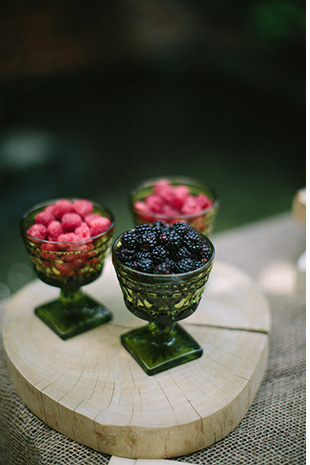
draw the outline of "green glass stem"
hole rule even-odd
[[[73,290],[61,289],[60,296],[60,301],[64,308],[65,309],[69,310],[70,309],[74,311],[74,309],[79,307],[83,304],[83,300],[85,296],[86,295],[82,292],[80,288],[78,288]]]
[[[158,344],[162,343],[167,344],[172,343],[174,339],[174,334],[175,322],[171,321],[170,324],[161,323],[157,323],[153,322],[149,323],[148,327],[150,334],[150,338],[151,342]]]
[[[71,337],[82,333],[98,326],[111,320],[113,314],[107,308],[86,294],[79,288],[73,290],[61,289],[59,298],[35,308],[35,314],[60,337],[65,340]]]
[[[148,325],[131,330],[121,336],[121,340],[122,344],[148,375],[152,375],[201,357],[203,350],[199,344],[189,335],[183,327],[176,323],[171,325],[153,322]]]

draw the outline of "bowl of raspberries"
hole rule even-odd
[[[126,231],[116,239],[112,247],[112,260],[123,295],[125,304],[129,311],[139,318],[148,321],[148,325],[131,330],[121,336],[122,344],[141,366],[147,374],[151,375],[202,356],[202,348],[177,322],[188,317],[196,310],[198,306],[213,265],[215,250],[211,241],[204,235],[200,233],[184,222],[177,222],[169,225],[163,221],[156,221],[153,225],[146,224],[136,225],[134,229]]]
[[[92,281],[99,275],[102,270],[104,259],[111,246],[114,229],[114,216],[106,207],[102,207],[91,201],[83,199],[60,199],[41,204],[34,207],[23,215],[21,226],[22,237],[36,272],[41,280],[49,284],[70,289],[78,287]]]
[[[209,189],[200,182],[194,179],[183,177],[172,177],[168,178],[157,178],[144,181],[133,190],[130,197],[130,202],[135,224],[137,225],[145,223],[152,224],[159,220],[171,224],[182,221],[186,222],[196,230],[207,235],[213,231],[214,221],[218,208],[219,203],[216,195],[213,190]]]
[[[35,313],[61,337],[65,339],[101,323],[111,319],[110,311],[83,293],[80,288],[98,278],[104,268],[104,261],[111,248],[114,229],[114,215],[109,209],[86,199],[57,199],[37,205],[32,208],[23,215],[20,225],[22,238],[37,275],[44,283],[61,288],[60,298],[36,308]]]

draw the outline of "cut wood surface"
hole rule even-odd
[[[215,443],[234,429],[245,415],[261,383],[267,365],[270,316],[266,300],[250,279],[236,268],[221,262],[216,262],[197,312],[182,323],[203,348],[204,352],[201,358],[149,377],[120,344],[120,335],[128,329],[146,323],[130,314],[126,307],[109,257],[103,274],[95,283],[84,287],[85,291],[109,307],[114,316],[111,322],[65,341],[61,339],[34,315],[34,306],[59,296],[59,290],[36,280],[24,287],[11,301],[5,316],[3,334],[9,369],[17,391],[28,407],[48,425],[79,442],[107,454],[131,458],[169,458],[191,453]]]

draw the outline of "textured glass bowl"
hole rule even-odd
[[[152,224],[159,220],[164,221],[169,224],[181,221],[188,223],[191,227],[205,235],[209,235],[213,230],[214,222],[219,204],[216,194],[198,181],[187,177],[165,177],[173,186],[186,185],[190,194],[195,195],[203,194],[212,200],[213,205],[203,210],[198,213],[173,216],[169,216],[158,213],[147,213],[135,207],[135,203],[138,201],[144,201],[147,196],[153,193],[155,183],[163,178],[150,179],[143,182],[136,187],[130,194],[130,205],[132,212],[135,225],[139,225],[145,223]]]
[[[123,295],[125,304],[129,311],[139,318],[148,321],[148,325],[131,330],[121,336],[121,343],[140,365],[148,375],[153,375],[162,371],[195,359],[200,357],[203,352],[201,346],[177,322],[190,316],[197,308],[213,265],[215,250],[210,240],[205,237],[202,238],[210,243],[212,254],[210,260],[199,269],[185,273],[165,275],[143,273],[129,268],[121,263],[115,253],[120,244],[120,236],[114,243],[112,250],[112,259]]]
[[[106,322],[113,318],[110,310],[90,297],[82,291],[81,287],[92,282],[100,276],[104,266],[104,261],[111,248],[114,229],[114,216],[110,210],[94,203],[94,212],[108,218],[111,222],[110,227],[103,233],[91,238],[73,242],[62,242],[43,240],[33,237],[26,232],[34,222],[36,215],[49,205],[54,204],[55,200],[34,207],[23,215],[21,222],[21,234],[28,253],[37,276],[45,283],[61,289],[59,298],[35,308],[35,314],[63,339],[67,339]]]

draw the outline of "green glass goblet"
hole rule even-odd
[[[156,185],[158,181],[162,181],[162,178],[157,178],[146,180],[136,186],[130,195],[130,205],[135,225],[140,225],[145,223],[152,224],[159,220],[171,224],[178,222],[185,222],[199,232],[208,235],[213,231],[215,220],[219,205],[219,201],[217,196],[213,190],[205,186],[198,180],[187,177],[176,176],[165,178],[173,188],[180,186],[186,186],[190,195],[195,196],[203,195],[207,197],[211,200],[212,204],[204,208],[200,211],[196,213],[186,213],[165,214],[153,211],[145,211],[145,201],[148,196],[155,194]]]
[[[112,259],[120,286],[122,290],[125,304],[129,311],[139,318],[148,321],[148,325],[131,330],[121,336],[121,343],[148,375],[152,375],[201,357],[203,350],[199,343],[177,322],[188,317],[196,310],[198,306],[213,265],[215,250],[210,240],[200,234],[203,239],[209,242],[212,252],[209,261],[194,271],[176,274],[153,274],[137,271],[127,267],[118,259],[116,251],[120,244],[120,236],[114,243],[112,250]]]
[[[74,241],[54,241],[39,239],[30,235],[27,231],[34,224],[37,214],[44,211],[47,206],[55,203],[55,200],[35,206],[24,214],[21,220],[21,234],[36,274],[45,283],[60,288],[60,296],[56,299],[38,306],[34,310],[36,315],[60,337],[65,340],[109,321],[112,317],[110,310],[82,291],[81,287],[90,283],[97,279],[103,271],[104,261],[111,249],[114,227],[114,215],[109,209],[93,203],[93,213],[97,214],[110,220],[110,226],[102,233],[86,239]]]

